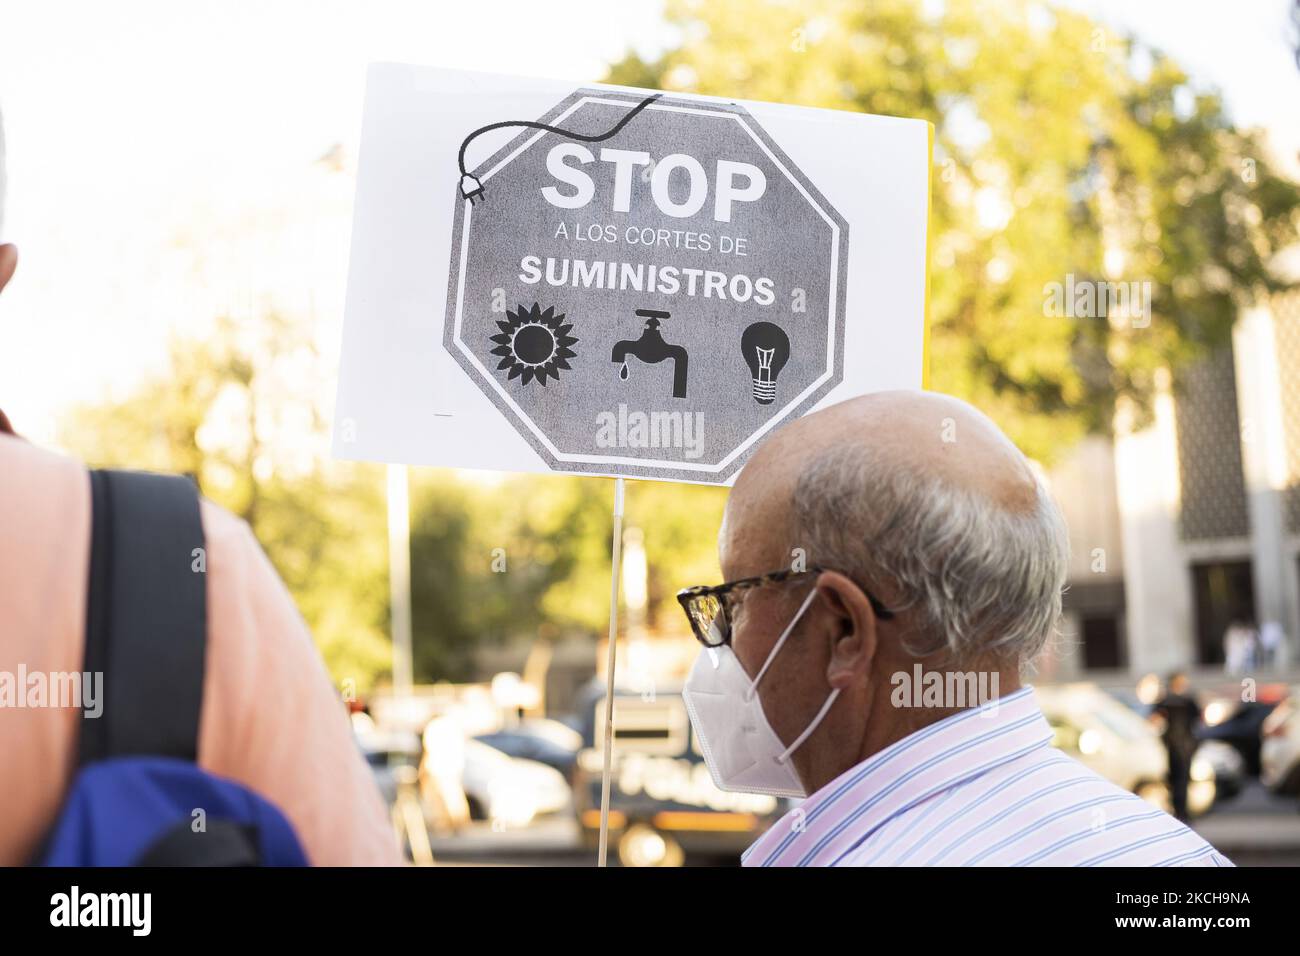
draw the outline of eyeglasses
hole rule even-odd
[[[740,579],[719,585],[686,588],[678,592],[677,597],[690,623],[694,636],[706,647],[729,645],[731,641],[731,617],[736,597],[740,592],[772,583],[778,583],[802,576],[820,573],[829,569],[817,566],[800,571],[787,569],[758,576]],[[896,615],[867,590],[862,588],[876,615],[880,620],[890,620]]]

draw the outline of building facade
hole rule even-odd
[[[1240,314],[1231,342],[1176,375],[1160,377],[1151,418],[1140,421],[1131,408],[1119,408],[1112,438],[1091,437],[1047,475],[1070,527],[1072,551],[1062,640],[1042,664],[1045,675],[1062,679],[1097,671],[1162,672],[1175,667],[1218,668],[1225,663],[1224,634],[1234,621],[1282,634],[1283,646],[1273,659],[1279,665],[1300,660],[1300,391],[1300,291],[1292,291]]]

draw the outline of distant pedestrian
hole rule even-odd
[[[1259,645],[1260,666],[1267,668],[1278,668],[1282,666],[1281,653],[1282,649],[1285,644],[1285,633],[1280,623],[1275,620],[1268,620],[1260,627],[1258,639]]]
[[[1176,672],[1168,678],[1166,693],[1155,704],[1153,712],[1162,722],[1162,739],[1168,758],[1168,786],[1175,816],[1182,821],[1188,820],[1188,793],[1192,757],[1197,746],[1196,729],[1200,719],[1199,707],[1191,691],[1186,673]]]
[[[432,816],[436,830],[442,835],[453,834],[464,829],[472,819],[463,781],[466,764],[467,735],[461,723],[454,715],[442,714],[431,719],[422,733],[423,752],[419,770],[419,779],[422,796]]]
[[[1229,674],[1240,675],[1250,673],[1254,664],[1256,639],[1254,629],[1242,620],[1234,619],[1225,631],[1223,639],[1225,671]]]

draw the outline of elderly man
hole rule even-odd
[[[800,419],[776,433],[745,466],[728,501],[719,541],[726,585],[689,589],[680,596],[697,636],[705,646],[682,692],[703,752],[716,783],[725,789],[808,797],[745,851],[745,865],[1232,865],[1210,845],[1163,811],[1108,782],[1051,746],[1052,732],[1020,675],[1057,628],[1069,549],[1063,519],[1024,457],[990,420],[962,401],[931,393],[889,391],[854,399]]]

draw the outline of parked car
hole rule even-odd
[[[571,780],[578,753],[582,745],[581,735],[558,721],[539,719],[529,719],[515,726],[476,736],[475,740],[494,748],[511,757],[536,761],[559,771],[567,780]]]
[[[1157,732],[1144,718],[1092,683],[1071,684],[1040,686],[1035,689],[1040,706],[1055,734],[1054,745],[1115,784],[1166,810],[1172,809],[1167,782],[1167,757]],[[1217,795],[1213,764],[1198,752],[1192,762],[1188,801],[1189,810],[1194,815],[1207,812]]]
[[[421,750],[419,735],[410,732],[365,730],[356,729],[356,737],[360,748],[373,774],[377,786],[387,805],[392,806],[397,798],[399,768],[418,766]]]
[[[539,816],[566,810],[572,806],[571,790],[563,774],[544,763],[512,757],[491,746],[474,739],[465,740],[462,785],[473,818],[491,820],[510,827],[526,826]]]
[[[680,866],[688,860],[737,863],[740,853],[792,805],[790,801],[770,795],[721,791],[714,783],[700,751],[681,696],[675,688],[660,688],[656,694],[644,695],[630,691],[616,693],[609,827],[610,847],[624,866]],[[575,769],[574,800],[585,844],[594,848],[599,832],[605,696],[602,682],[592,682],[583,694],[575,725],[582,728],[583,746]]]
[[[1261,729],[1261,781],[1278,795],[1295,796],[1300,795],[1300,701],[1300,686],[1293,688],[1289,697],[1278,704],[1265,720]]]
[[[1243,757],[1246,773],[1257,777],[1261,771],[1261,734],[1263,725],[1276,705],[1276,700],[1267,698],[1261,693],[1259,700],[1242,702],[1239,689],[1232,694],[1213,695],[1203,700],[1204,725],[1197,735],[1202,739],[1221,741],[1234,747]]]
[[[1245,762],[1239,751],[1226,742],[1211,739],[1201,741],[1194,755],[1194,762],[1202,760],[1209,764],[1214,774],[1215,790],[1215,801],[1236,797],[1243,789],[1246,777]]]

